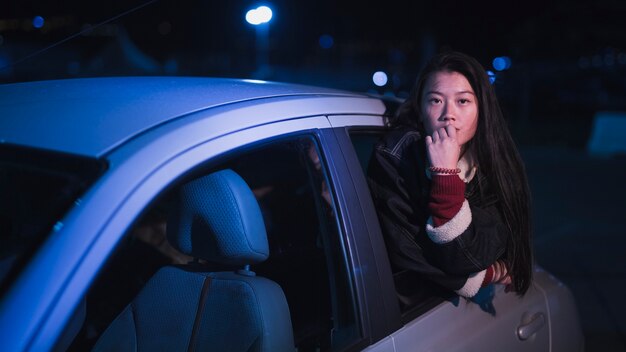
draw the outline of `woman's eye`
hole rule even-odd
[[[441,102],[442,101],[438,98],[431,98],[427,101],[432,104],[437,104]]]
[[[461,99],[460,98],[459,103],[463,105],[470,103],[470,100],[468,99]]]

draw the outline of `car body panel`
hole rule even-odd
[[[0,142],[36,147],[90,156],[101,156],[120,144],[149,129],[189,114],[211,108],[260,99],[292,96],[305,97],[325,96],[366,98],[366,96],[329,89],[260,81],[205,78],[177,78],[134,77],[130,78],[109,78],[62,80],[9,84],[0,86],[0,120]],[[359,104],[351,104],[351,109],[358,108]],[[378,100],[369,99],[378,104]],[[364,108],[367,112],[367,102]]]
[[[503,285],[496,285],[493,303],[493,313],[486,311],[490,309],[464,299],[459,299],[453,302],[444,302],[439,306],[405,325],[403,328],[392,334],[396,351],[484,351],[486,346],[495,351],[549,351],[549,328],[547,323],[532,337],[524,342],[517,338],[516,329],[521,323],[521,317],[528,313],[534,314],[539,313],[548,314],[543,295],[535,287],[531,287],[526,295],[521,299],[513,294],[505,294]]]
[[[525,296],[519,297],[512,293],[506,294],[502,285],[496,285],[493,303],[495,315],[491,316],[483,311],[479,311],[479,305],[461,300],[459,307],[447,302],[436,309],[416,319],[400,330],[392,334],[396,351],[483,351],[487,345],[490,350],[523,351],[584,351],[584,339],[572,294],[563,283],[547,272],[540,265],[535,265],[533,284]],[[520,339],[520,330],[539,314],[543,316],[531,335],[526,340]],[[456,341],[450,336],[459,336],[460,341]],[[451,315],[446,318],[446,312]]]
[[[545,298],[550,314],[546,317],[549,322],[551,351],[556,352],[576,351],[580,352],[584,351],[585,342],[581,329],[579,314],[572,292],[559,280],[541,267],[536,267],[534,280],[535,284],[542,292]]]

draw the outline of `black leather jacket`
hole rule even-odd
[[[370,160],[368,171],[368,182],[373,195],[388,250],[394,271],[409,270],[448,289],[457,290],[462,287],[471,274],[484,270],[502,256],[505,250],[508,237],[508,229],[504,224],[500,215],[497,196],[490,191],[487,180],[479,170],[466,187],[465,197],[469,202],[471,213],[471,222],[468,228],[450,242],[443,244],[436,244],[427,236],[425,224],[430,214],[427,207],[430,191],[430,181],[426,174],[426,154],[425,147],[420,131],[408,128],[400,128],[389,131],[376,145]]]

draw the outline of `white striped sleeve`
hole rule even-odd
[[[454,217],[444,224],[438,227],[434,227],[432,217],[429,217],[426,226],[426,231],[430,239],[437,244],[444,244],[450,242],[463,233],[468,228],[472,221],[472,215],[469,203],[466,198],[463,203],[458,213]]]

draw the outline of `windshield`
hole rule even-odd
[[[79,156],[8,145],[0,145],[0,295],[2,295],[30,257],[47,237],[56,223],[72,206],[78,198],[106,168],[106,163],[100,160]]]

